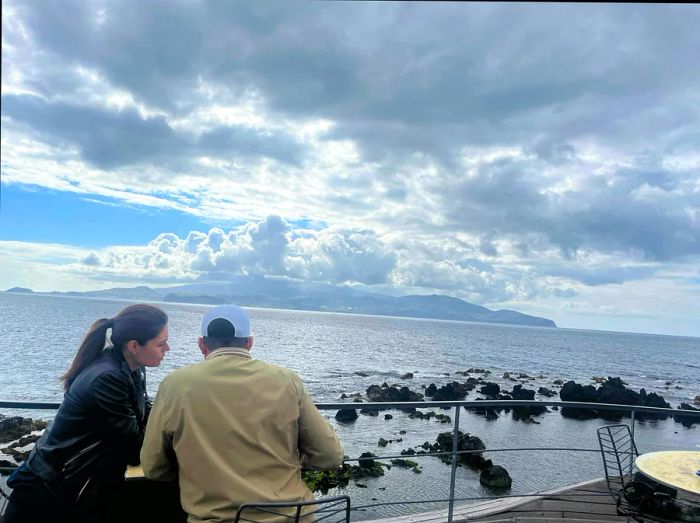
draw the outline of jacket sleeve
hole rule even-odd
[[[129,464],[138,464],[138,457],[142,439],[141,425],[133,406],[129,391],[129,385],[119,376],[109,373],[103,373],[94,380],[90,388],[90,394],[93,404],[95,422],[103,439],[117,442],[116,448],[123,449]]]
[[[320,470],[328,470],[341,467],[344,456],[344,450],[334,430],[328,422],[323,418],[305,389],[299,377],[294,374],[294,384],[300,398],[299,407],[300,411],[298,424],[299,428],[299,440],[298,444],[301,460],[302,468]]]
[[[140,456],[145,477],[154,480],[173,480],[177,478],[177,460],[172,445],[173,432],[168,427],[167,412],[170,406],[166,390],[167,377],[161,384],[150,412]]]

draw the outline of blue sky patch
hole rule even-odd
[[[3,184],[0,196],[0,240],[10,240],[47,243],[62,243],[79,246],[96,248],[120,244],[145,244],[166,230],[184,238],[191,230],[208,231],[211,226],[192,215],[170,210],[165,210],[127,204],[116,200],[93,195],[81,195],[31,186],[11,184]]]

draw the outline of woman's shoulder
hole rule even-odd
[[[109,348],[104,350],[102,354],[85,368],[77,377],[71,387],[84,390],[89,389],[93,382],[102,377],[119,378],[123,377],[124,380],[128,381],[128,377],[122,368],[122,364],[123,358],[120,359],[120,355],[116,353],[116,349]]]

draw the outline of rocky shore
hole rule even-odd
[[[35,441],[39,439],[40,435],[35,433],[46,428],[47,422],[40,420],[35,420],[18,416],[6,417],[0,413],[0,468],[13,468],[26,459]]]

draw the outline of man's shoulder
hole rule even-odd
[[[202,374],[203,370],[203,362],[196,362],[176,369],[169,373],[161,382],[160,387],[168,387],[187,382]]]
[[[294,381],[300,381],[298,374],[294,371],[288,368],[261,360],[254,360],[258,366],[263,369],[272,374],[276,374],[280,376],[284,376]]]

